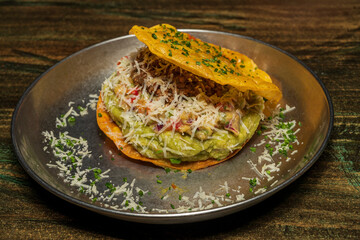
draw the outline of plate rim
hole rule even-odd
[[[64,58],[52,66],[40,75],[30,84],[22,95],[17,104],[13,113],[11,123],[11,135],[14,151],[22,167],[29,176],[45,189],[60,198],[76,205],[98,213],[116,218],[135,222],[152,223],[158,224],[158,221],[150,222],[147,220],[168,220],[182,218],[199,217],[193,221],[175,221],[179,223],[203,221],[202,216],[228,211],[232,209],[236,212],[240,211],[260,202],[280,191],[292,183],[305,173],[318,159],[323,152],[330,138],[333,127],[334,119],[334,115],[333,104],[329,92],[319,77],[306,64],[290,53],[275,46],[257,39],[251,37],[233,33],[219,31],[198,29],[179,29],[179,31],[187,32],[219,34],[232,36],[249,40],[268,46],[288,56],[303,66],[316,80],[324,92],[328,104],[329,114],[329,123],[327,127],[327,133],[319,149],[308,163],[287,180],[266,192],[255,196],[249,199],[240,202],[236,202],[228,205],[205,210],[201,210],[192,212],[178,213],[141,213],[120,211],[99,206],[85,202],[70,196],[53,187],[43,180],[27,163],[24,156],[21,153],[15,135],[15,128],[16,118],[25,98],[37,83],[47,74],[63,62],[93,48],[123,39],[136,37],[133,35],[125,35],[107,40],[91,45],[76,52]],[[159,222],[171,224],[175,222]],[[211,219],[216,217],[210,217],[206,219]],[[244,209],[240,207],[245,206]]]

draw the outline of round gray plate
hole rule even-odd
[[[74,106],[83,105],[82,100],[88,101],[90,94],[98,94],[102,83],[115,70],[117,61],[122,57],[134,51],[142,45],[134,36],[124,36],[94,45],[76,53],[63,60],[51,68],[34,81],[21,98],[14,113],[12,121],[12,139],[20,162],[29,175],[50,192],[72,203],[104,215],[124,220],[148,223],[159,223],[163,224],[193,222],[220,217],[249,207],[260,202],[282,189],[302,175],[319,157],[329,138],[333,123],[333,112],[331,100],[323,84],[308,67],[291,55],[271,45],[243,36],[221,32],[198,30],[182,30],[206,41],[243,53],[253,59],[258,66],[269,74],[277,85],[282,89],[284,95],[280,105],[296,106],[296,110],[286,115],[286,119],[293,119],[303,124],[297,138],[301,144],[294,146],[298,152],[288,161],[276,157],[276,163],[281,162],[280,171],[271,174],[275,177],[270,181],[262,180],[255,189],[266,187],[267,192],[255,194],[249,191],[249,178],[259,177],[248,162],[250,159],[260,170],[262,165],[257,163],[258,153],[252,153],[248,148],[262,140],[263,136],[255,135],[242,151],[233,158],[221,164],[188,174],[177,172],[166,173],[163,169],[118,155],[115,145],[103,135],[97,126],[95,112],[90,109],[88,115],[77,118],[75,125],[60,129],[55,128],[55,119],[69,110],[68,102],[75,102]],[[84,160],[84,168],[97,167],[103,170],[111,169],[106,180],[118,185],[123,184],[123,177],[130,182],[136,179],[135,186],[150,192],[139,198],[148,212],[143,213],[124,210],[122,195],[108,203],[100,201],[93,203],[89,196],[79,193],[78,189],[63,181],[57,169],[49,168],[46,164],[57,161],[55,156],[43,150],[44,146],[42,132],[52,130],[57,135],[59,131],[68,131],[70,135],[77,137],[81,136],[88,140],[89,148],[92,152],[92,157]],[[208,195],[224,196],[229,191],[230,196],[222,198],[221,205],[213,204],[212,208],[201,210],[188,210],[182,213],[175,212],[172,207],[177,208],[181,206],[196,209],[202,199],[193,195],[201,190]],[[179,194],[188,198],[193,205],[178,200]],[[242,194],[244,200],[238,201],[235,196]],[[171,188],[172,183],[176,185],[177,189]],[[118,210],[110,207],[118,205]],[[100,192],[106,189],[99,186]],[[156,183],[159,178],[163,184]],[[134,196],[138,193],[134,189]],[[169,195],[164,199],[160,198]],[[226,183],[229,188],[225,188]]]

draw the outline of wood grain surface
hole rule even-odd
[[[360,1],[309,1],[305,0],[289,1],[218,1],[214,0],[182,1],[41,1],[0,1],[0,192],[0,239],[90,239],[94,238],[121,239],[181,239],[186,238],[211,239],[360,239],[360,38]],[[70,204],[52,195],[31,179],[21,167],[13,150],[10,133],[12,113],[24,91],[38,76],[54,64],[75,52],[96,43],[127,34],[133,24],[151,26],[163,22],[182,28],[207,29],[241,34],[269,43],[289,52],[307,64],[321,79],[329,91],[334,105],[335,121],[331,138],[323,154],[308,172],[284,190],[265,201],[249,209],[220,219],[190,224],[164,226],[130,223],[101,216]]]

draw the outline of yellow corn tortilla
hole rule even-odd
[[[258,68],[256,64],[248,57],[240,53],[208,43],[199,40],[186,33],[178,32],[175,27],[167,24],[160,24],[149,28],[135,25],[130,31],[130,34],[135,34],[136,37],[148,47],[151,52],[159,57],[180,67],[196,75],[212,80],[222,85],[230,85],[242,92],[251,90],[256,94],[261,96],[269,100],[265,103],[269,106],[273,106],[281,100],[282,94],[280,90],[272,81],[269,75]]]
[[[192,170],[196,170],[208,167],[214,165],[218,164],[229,159],[242,149],[241,148],[236,150],[224,159],[220,160],[211,159],[202,161],[186,162],[182,162],[179,164],[171,164],[169,160],[163,159],[153,159],[147,158],[143,156],[134,148],[123,140],[121,129],[119,127],[111,118],[111,117],[107,111],[105,105],[102,100],[100,94],[97,106],[97,110],[96,114],[97,118],[97,123],[99,127],[105,134],[108,137],[113,141],[118,149],[125,155],[133,159],[149,162],[153,163],[153,164],[164,168],[168,168],[182,170],[186,170],[190,169]],[[243,146],[247,143],[245,142]]]

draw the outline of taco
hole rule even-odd
[[[254,62],[243,54],[208,43],[176,30],[173,26],[166,24],[161,24],[150,28],[135,26],[129,31],[146,45],[136,52],[122,58],[118,63],[117,70],[103,83],[97,107],[97,121],[100,128],[115,144],[120,151],[131,158],[152,163],[161,167],[185,170],[196,170],[220,163],[234,156],[254,134],[264,114],[265,106],[274,106],[281,98],[281,92],[266,73],[258,68]]]

